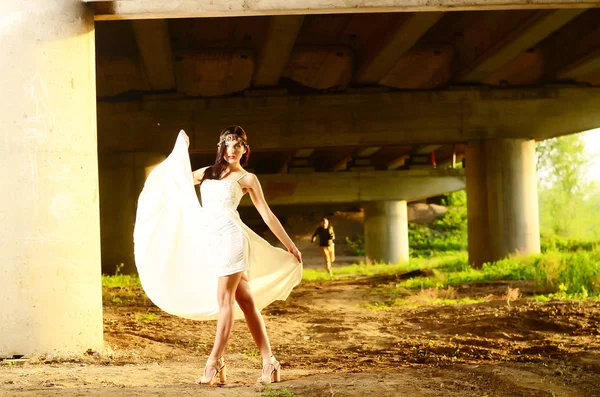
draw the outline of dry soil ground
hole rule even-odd
[[[396,278],[379,276],[320,282],[305,282],[295,289],[288,300],[271,305],[264,312],[274,349],[283,366],[283,382],[273,385],[272,390],[253,384],[259,373],[260,359],[243,321],[237,322],[226,359],[229,373],[228,385],[220,387],[199,387],[191,382],[202,372],[202,366],[211,345],[215,323],[184,320],[163,313],[149,302],[140,288],[104,290],[104,317],[105,339],[111,351],[100,353],[92,352],[68,359],[43,357],[24,363],[4,361],[0,368],[0,396],[229,396],[336,396],[489,396],[600,396],[600,301],[540,303],[523,298],[508,303],[505,294],[509,285],[503,282],[459,286],[453,294],[457,298],[488,298],[484,303],[456,305],[435,305],[430,293],[417,293],[411,298],[416,305],[404,305],[386,310],[374,310],[373,306],[390,300],[389,287],[397,282]],[[529,284],[512,284],[517,287],[527,296]]]

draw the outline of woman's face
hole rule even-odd
[[[244,153],[246,153],[246,149],[242,142],[236,139],[232,139],[223,143],[226,145],[224,153],[224,158],[228,163],[233,165],[239,163]]]

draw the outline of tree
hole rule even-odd
[[[595,238],[599,228],[595,221],[597,214],[589,214],[590,200],[594,200],[596,193],[593,184],[588,181],[586,177],[591,158],[585,148],[585,143],[579,134],[541,141],[537,143],[537,156],[541,230],[543,235],[556,235],[564,237],[581,238]]]

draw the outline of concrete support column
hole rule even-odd
[[[27,355],[37,353],[70,354],[103,347],[97,149],[94,38],[94,17],[84,3],[76,0],[32,0],[2,2],[0,18],[0,84],[2,91],[0,98],[0,192],[0,325],[0,356]]]
[[[503,139],[469,143],[467,151],[467,196],[469,231],[469,259],[472,265],[478,266],[489,261],[498,260],[515,253],[527,254],[540,252],[539,222],[537,188],[535,154],[535,142],[530,140]]]
[[[485,144],[481,141],[468,142],[465,155],[466,159],[466,167],[465,171],[466,181],[467,206],[469,263],[478,267],[487,262],[491,261],[493,257],[490,247],[490,242],[488,212],[488,194],[486,170]]]
[[[100,154],[100,209],[101,233],[102,272],[106,274],[114,274],[118,265],[122,263],[124,267],[119,271],[124,274],[133,274],[137,272],[134,261],[133,238],[133,232],[138,198],[147,177],[153,168],[166,158],[164,154],[148,152],[118,152]]]
[[[407,205],[407,201],[378,201],[365,204],[365,219],[364,224],[365,246],[365,251],[368,263],[374,263],[378,262],[391,263],[405,262],[409,260],[408,228]]]
[[[535,141],[531,140],[505,139],[501,140],[493,140],[486,142],[486,169],[488,193],[488,215],[491,238],[491,247],[493,259],[500,259],[514,253],[527,254],[540,252],[539,216],[536,171],[535,148]]]

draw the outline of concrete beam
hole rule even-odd
[[[414,150],[414,146],[406,146],[386,145],[378,151],[377,155],[371,158],[371,161],[377,170],[393,170],[405,165],[406,161],[410,156],[410,153]]]
[[[355,82],[360,84],[377,83],[394,67],[400,57],[413,47],[416,42],[444,15],[441,11],[431,13],[416,13],[408,17],[408,19],[402,21],[393,34],[384,45],[368,59],[364,62],[354,78]]]
[[[96,12],[96,20],[141,19],[153,19],[234,16],[269,15],[301,15],[318,14],[384,12],[450,11],[487,10],[568,8],[589,8],[600,7],[599,0],[450,0],[374,0],[367,2],[363,0],[313,0],[308,3],[304,0],[242,0],[214,1],[182,0],[175,2],[166,2],[162,0],[117,0],[113,1],[83,0],[88,3],[92,3]]]
[[[369,158],[381,149],[382,148],[377,146],[375,147],[368,147],[359,149],[355,151],[354,156],[358,158]]]
[[[441,147],[435,151],[435,159],[437,167],[443,167],[450,166],[455,169],[457,162],[459,162],[464,158],[464,154],[466,150],[465,145],[461,144],[454,144],[452,145],[447,145]]]
[[[296,151],[294,157],[299,158],[307,158],[311,156],[314,153],[315,149],[313,148],[308,148],[304,149],[300,149]]]
[[[192,151],[213,150],[219,131],[233,120],[244,127],[249,134],[250,145],[257,150],[295,150],[310,147],[339,147],[341,141],[348,146],[377,146],[452,143],[495,138],[543,139],[592,129],[600,127],[600,88],[579,87],[575,88],[548,87],[525,89],[474,89],[427,92],[407,92],[302,96],[256,97],[239,97],[187,99],[170,96],[153,96],[139,101],[98,103],[99,152],[122,151],[140,151],[169,153],[178,131],[183,128],[192,136]]]
[[[409,155],[402,155],[387,163],[387,166],[386,166],[388,170],[394,170],[396,169],[404,166],[406,162],[410,157]]]
[[[352,159],[353,148],[343,147],[335,150],[318,150],[313,155],[313,160],[317,171],[323,172],[342,171],[347,169],[347,165]]]
[[[281,75],[287,63],[304,20],[304,16],[299,15],[293,16],[275,16],[270,18],[267,38],[259,56],[252,82],[254,86],[274,86],[278,84]]]
[[[582,59],[563,68],[557,73],[557,78],[563,80],[578,80],[597,70],[600,70],[600,50],[591,53]]]
[[[183,52],[181,56],[176,58],[174,64],[178,91],[189,96],[201,96],[216,97],[242,91],[250,87],[254,70],[254,58],[251,50],[239,48],[235,49],[209,49],[191,52]]]
[[[545,11],[541,11],[533,16],[528,22],[518,29],[516,29],[502,41],[494,46],[477,58],[475,62],[467,67],[467,69],[461,72],[461,81],[480,81],[484,80],[497,70],[521,54],[526,50],[532,47],[569,22],[585,11],[584,9],[565,9],[567,10]]]
[[[170,39],[168,27],[168,22],[165,20],[137,20],[132,22],[133,29],[142,61],[143,66],[150,88],[155,91],[166,90],[171,90],[175,88],[175,80],[172,61]]]
[[[320,90],[324,90],[336,87],[347,87],[350,83],[354,71],[355,53],[353,49],[349,46],[331,46],[309,45],[300,45],[295,47],[285,70],[283,71],[282,76],[289,78],[305,86]]]
[[[435,151],[439,149],[443,145],[427,145],[419,147],[413,152],[416,154],[430,154]]]
[[[593,61],[594,55],[600,47],[600,9],[586,11],[537,45],[523,53],[489,76],[483,83],[494,85],[517,86],[529,85],[530,86],[544,82],[564,80],[576,80],[582,82],[590,82],[585,72],[595,67],[587,61]]]
[[[370,201],[403,200],[417,200],[465,188],[464,170],[449,170],[411,171],[385,171],[313,173],[305,174],[286,174],[258,175],[267,200],[270,205],[319,204],[338,203],[358,203]],[[246,197],[241,202],[240,206],[248,206],[252,205],[250,198]]]

